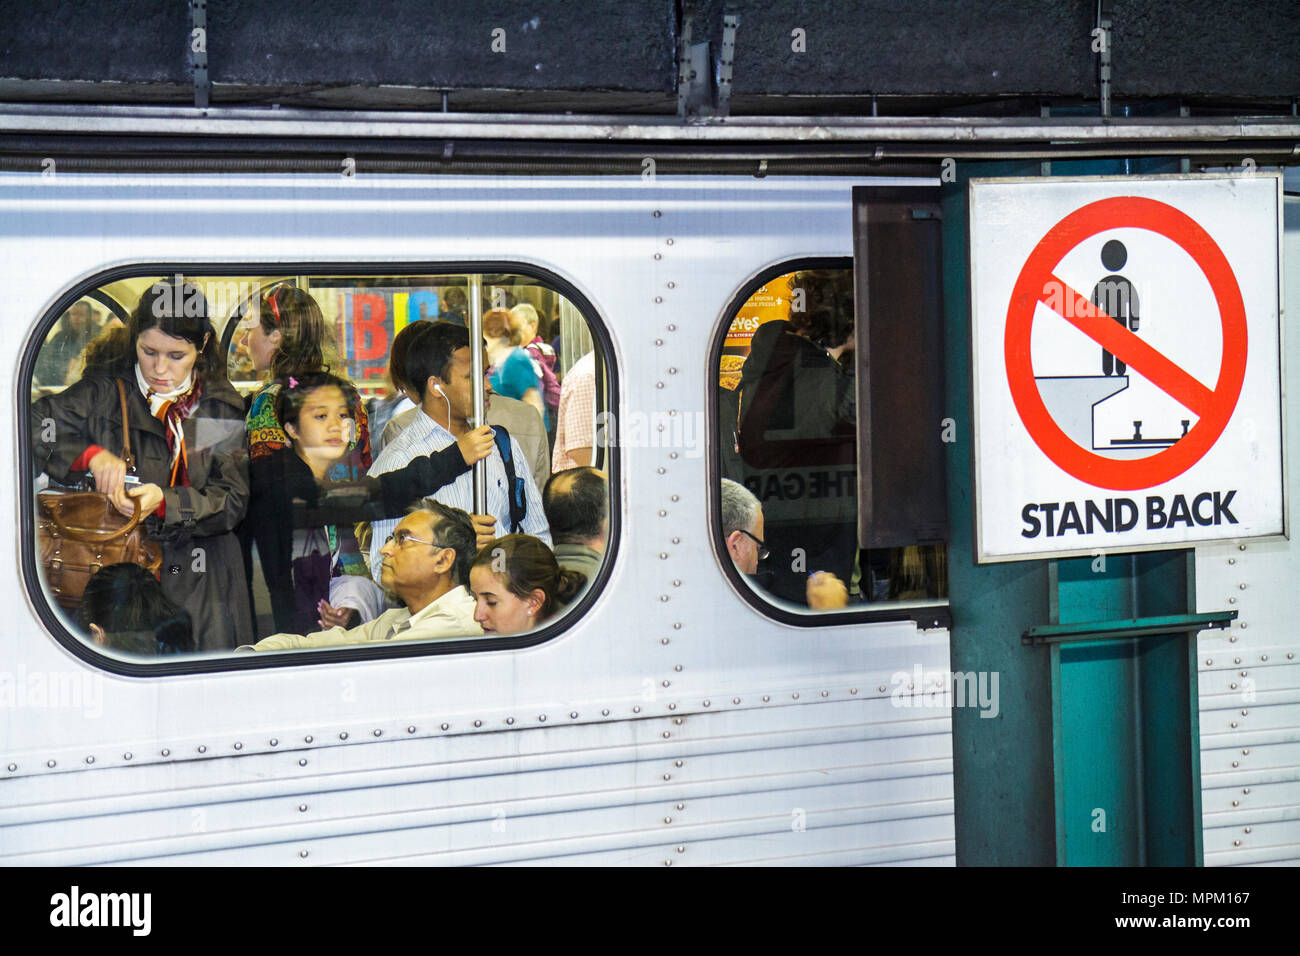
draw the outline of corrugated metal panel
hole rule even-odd
[[[948,712],[900,708],[889,697],[639,720],[417,739],[373,740],[332,747],[11,779],[0,785],[0,863],[58,865],[93,863],[356,863],[655,862],[667,840],[680,863],[766,862],[788,850],[809,862],[936,860],[952,854],[951,744]]]

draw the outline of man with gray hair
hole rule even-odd
[[[252,646],[257,651],[315,648],[397,640],[415,640],[482,636],[482,629],[474,619],[476,603],[467,590],[469,567],[476,553],[476,532],[470,516],[464,511],[427,497],[401,520],[378,552],[382,557],[382,584],[402,601],[402,607],[386,611],[378,617],[349,630],[339,626],[305,635],[275,634]]]
[[[759,561],[768,555],[763,539],[764,521],[760,502],[752,493],[735,481],[723,478],[721,482],[722,523],[724,539],[734,564],[742,574],[752,575],[756,573]]]
[[[759,562],[768,557],[769,552],[763,540],[764,522],[761,504],[752,493],[737,482],[723,478],[721,482],[721,512],[723,535],[729,553],[738,571],[745,575],[756,575]],[[848,602],[847,589],[841,580],[830,572],[818,571],[809,575],[805,591],[809,608],[815,610],[832,610],[844,608]]]

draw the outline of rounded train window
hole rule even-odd
[[[854,305],[854,272],[848,261],[816,264],[804,269],[774,270],[755,284],[731,313],[720,345],[716,370],[719,544],[735,576],[759,607],[800,615],[873,610],[942,601],[947,595],[946,549],[941,541],[920,541],[889,547],[873,547],[863,532],[859,413],[864,359],[860,352]]]
[[[160,270],[90,288],[49,324],[36,350],[30,390],[32,485],[29,567],[51,628],[101,656],[139,663],[304,659],[288,652],[338,650],[366,653],[472,650],[502,638],[517,647],[543,638],[596,599],[617,522],[597,419],[608,410],[612,370],[590,307],[545,278],[519,273],[167,275]],[[106,292],[126,306],[105,315]],[[469,328],[477,324],[483,337],[474,349]]]

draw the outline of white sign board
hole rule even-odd
[[[1194,542],[1285,534],[1280,342],[1282,184],[1279,174],[971,180],[970,239],[975,435],[977,560],[989,561],[1182,547]]]

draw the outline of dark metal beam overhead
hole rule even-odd
[[[825,114],[825,103],[916,113],[908,101],[921,100],[930,114],[1025,97],[1098,106],[1097,0],[856,0],[625,0],[574,4],[568,0],[367,0],[317,0],[309,4],[279,0],[205,0],[203,44],[212,105],[288,105],[359,109],[443,109],[483,111],[677,114],[679,42],[689,29],[692,44],[704,44],[710,70],[722,67],[726,17],[736,17],[729,112]],[[51,0],[29,5],[5,0],[0,10],[0,100],[155,104],[195,102],[196,56],[191,13],[178,0]],[[1238,8],[1215,0],[1108,0],[1111,25],[1107,38],[1114,100],[1182,99],[1190,103],[1265,102],[1284,110],[1300,92],[1300,21],[1293,0],[1255,0]]]

